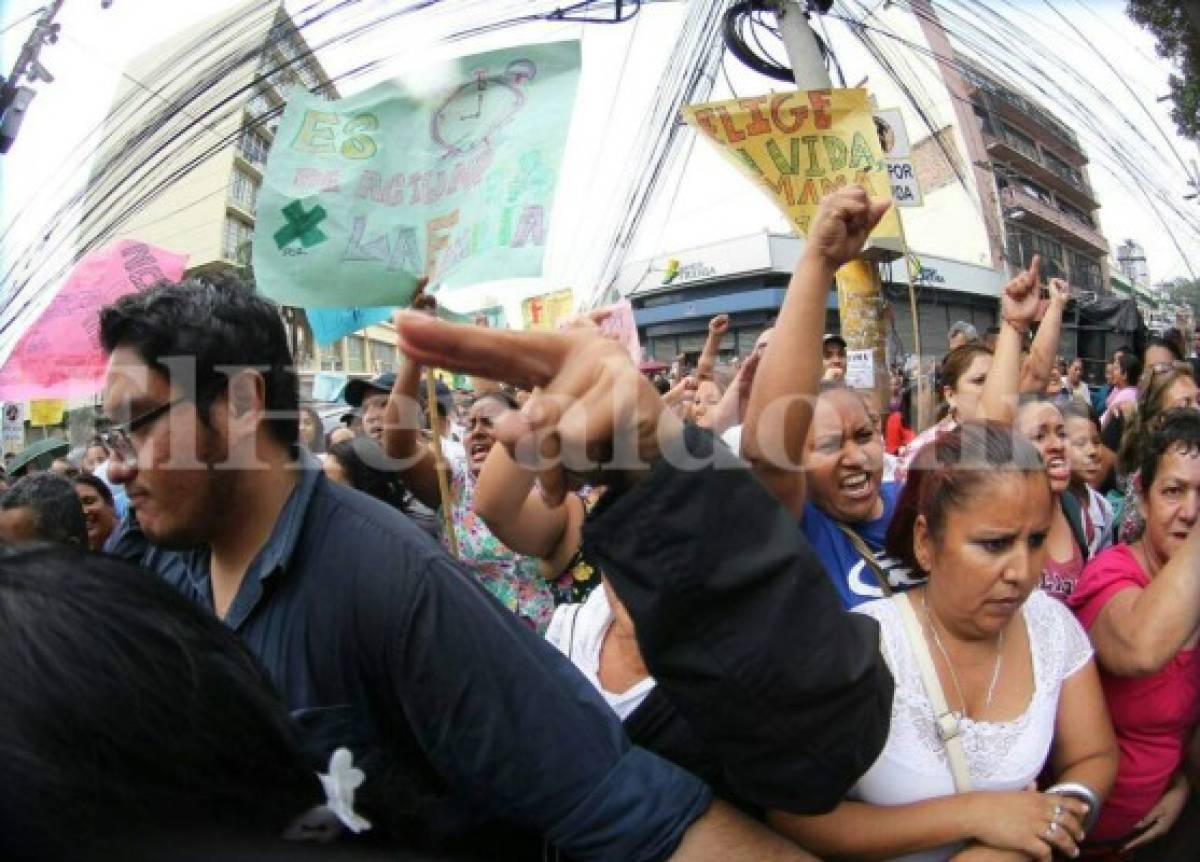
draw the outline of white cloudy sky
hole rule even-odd
[[[89,146],[86,134],[106,113],[123,65],[148,45],[233,3],[228,0],[114,0],[111,9],[101,10],[99,0],[71,0],[60,17],[64,38],[43,51],[42,59],[57,81],[41,85],[14,149],[0,160],[0,227],[21,235],[37,228],[59,194],[84,178],[62,175],[71,154]],[[637,155],[628,151],[632,133],[652,95],[680,19],[682,3],[648,4],[636,22],[614,27],[540,24],[452,48],[467,54],[506,43],[569,38],[583,34],[585,67],[577,104],[589,107],[576,113],[547,256],[546,286],[571,285],[598,231],[615,216],[611,192]],[[1144,106],[1154,113],[1176,151],[1188,161],[1199,156],[1195,144],[1178,139],[1169,122],[1167,106],[1154,100],[1167,91],[1168,66],[1154,56],[1152,38],[1123,16],[1122,3],[1111,0],[1052,0],[1080,28],[1089,43],[1119,66],[1133,94],[1128,94],[1094,52],[1063,42],[1042,2],[999,0],[1039,38],[1070,53],[1070,60],[1094,82],[1110,81],[1105,90],[1126,116],[1145,129],[1164,158],[1161,171],[1184,191],[1186,175],[1141,112]],[[635,258],[763,229],[787,229],[779,215],[701,142],[693,147],[680,189],[669,188],[652,210],[630,255]],[[1189,266],[1145,202],[1130,197],[1114,176],[1093,160],[1091,175],[1102,206],[1100,222],[1113,247],[1129,236],[1145,245],[1153,280],[1189,274]],[[383,30],[349,48],[321,55],[331,70],[406,47],[402,54],[411,58],[423,28],[409,20],[398,29]],[[42,5],[43,0],[0,0],[0,65],[9,68],[32,21],[19,20]],[[832,40],[851,84],[870,73],[840,23],[830,22]],[[766,90],[769,85],[727,58],[728,77],[739,96]],[[1175,225],[1170,229],[1200,273],[1200,237]],[[366,0],[355,14],[358,22],[390,4],[382,0]],[[713,97],[726,97],[730,91],[725,79],[719,80]],[[457,0],[447,0],[438,14],[452,17]]]

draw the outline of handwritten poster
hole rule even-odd
[[[554,331],[560,322],[574,315],[574,299],[573,292],[570,288],[539,296],[529,297],[522,301],[522,318],[525,330]]]
[[[774,201],[800,235],[805,235],[822,199],[837,189],[854,183],[864,186],[872,197],[891,198],[891,184],[866,89],[836,89],[785,92],[684,107],[684,119],[716,145],[721,153]],[[893,206],[872,233],[871,238],[899,241],[899,221]]]
[[[36,399],[29,402],[30,412],[30,424],[35,427],[56,426],[62,422],[65,410],[65,402],[61,399]]]
[[[280,303],[308,308],[337,307],[408,306],[419,274],[430,275],[430,294],[500,278],[540,276],[551,208],[580,71],[580,43],[570,41],[510,48],[460,59],[458,79],[429,101],[416,99],[391,80],[335,102],[293,89],[271,150],[257,206],[253,263],[259,290]]]
[[[0,399],[11,401],[91,395],[100,390],[107,361],[99,344],[99,311],[122,296],[147,288],[161,281],[179,281],[188,257],[127,239],[107,249],[87,255],[76,265],[51,303],[20,340],[0,372]]]

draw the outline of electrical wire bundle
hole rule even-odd
[[[28,241],[18,244],[14,229],[29,216],[29,205],[16,213],[0,235],[7,267],[0,276],[0,342],[9,346],[52,297],[55,289],[76,261],[124,231],[155,199],[226,150],[248,129],[267,124],[284,110],[281,104],[250,121],[244,118],[244,106],[260,91],[261,81],[303,64],[318,51],[359,41],[410,14],[425,13],[442,40],[451,43],[535,21],[617,23],[630,20],[641,8],[640,0],[621,3],[586,0],[565,6],[547,2],[466,0],[444,5],[438,0],[390,3],[383,12],[362,0],[315,0],[293,14],[294,27],[309,43],[306,50],[279,65],[261,64],[266,48],[290,40],[290,28],[273,27],[279,0],[255,0],[227,12],[211,27],[198,31],[142,77],[163,86],[157,88],[124,75],[129,84],[102,122],[86,134],[57,175],[62,179],[50,195],[62,201]],[[378,71],[393,59],[393,51],[382,48],[377,55],[330,78],[340,87]],[[179,207],[173,215],[228,191],[222,172],[222,185]],[[94,152],[99,152],[86,183],[72,194],[66,189],[85,169]],[[310,38],[324,26],[334,34],[324,39]]]
[[[1034,19],[1037,26],[1050,29],[1057,42],[1052,46],[1036,38],[1030,27],[1019,24],[1018,15],[1028,15],[1028,8],[1002,0],[1010,10],[1003,15],[981,0],[943,0],[934,17],[924,5],[907,0],[894,0],[893,6],[944,28],[964,57],[945,56],[897,34],[859,0],[839,0],[837,19],[842,20],[902,92],[929,131],[942,145],[925,106],[932,100],[922,100],[914,90],[919,85],[915,75],[905,76],[898,67],[916,57],[947,64],[967,76],[972,73],[972,61],[1018,94],[1026,88],[1057,115],[1068,119],[1091,161],[1104,167],[1131,197],[1144,199],[1194,276],[1193,264],[1178,235],[1200,237],[1200,215],[1182,204],[1180,179],[1165,172],[1162,166],[1176,161],[1187,177],[1188,169],[1169,136],[1111,62],[1048,0],[1045,5],[1068,26],[1069,33]],[[1095,53],[1129,93],[1167,146],[1165,152],[1114,102],[1102,83],[1088,78],[1069,57],[1064,44]],[[947,158],[965,186],[965,179],[953,158]],[[951,97],[970,103],[958,95],[950,92]]]
[[[603,250],[596,268],[595,291],[589,304],[595,306],[605,301],[604,295],[615,279],[653,199],[664,187],[668,177],[674,175],[678,191],[678,169],[685,163],[695,138],[680,119],[680,110],[684,105],[706,99],[711,92],[723,52],[720,36],[720,24],[727,0],[689,3],[680,33],[673,47],[653,102],[633,140],[631,151],[638,158],[638,166],[628,173],[624,187],[616,197],[617,220],[613,229],[589,232],[609,237],[600,246]]]

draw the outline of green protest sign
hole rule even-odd
[[[460,59],[460,79],[430,99],[419,100],[392,81],[334,102],[298,90],[292,94],[277,131],[258,200],[253,263],[258,290],[282,304],[305,307],[407,306],[419,274],[429,273],[432,293],[501,278],[540,276],[552,202],[581,67],[578,41],[510,48]]]

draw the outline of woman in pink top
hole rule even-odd
[[[1128,416],[1136,403],[1138,391],[1137,387],[1142,369],[1141,362],[1136,356],[1122,351],[1115,356],[1112,365],[1113,387],[1105,402],[1105,411],[1101,417],[1102,428],[1117,414]]]
[[[1087,566],[1069,602],[1091,637],[1099,664],[1103,687],[1120,748],[1119,776],[1088,839],[1111,848],[1142,848],[1137,858],[1160,859],[1162,850],[1148,845],[1168,832],[1186,803],[1190,789],[1183,768],[1186,747],[1200,718],[1200,656],[1195,646],[1200,632],[1200,531],[1193,529],[1200,518],[1200,414],[1190,410],[1172,412],[1150,438],[1142,456],[1143,489],[1140,500],[1147,524],[1142,539],[1131,546],[1118,545],[1100,554]]]
[[[942,361],[941,372],[941,390],[938,394],[940,420],[924,430],[898,451],[899,463],[896,479],[903,481],[909,465],[920,449],[926,444],[955,429],[965,420],[976,418],[979,400],[993,357],[992,351],[980,342],[970,342],[948,352]]]

